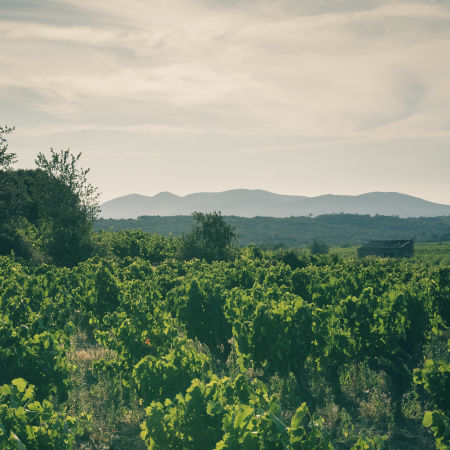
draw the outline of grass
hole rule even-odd
[[[140,431],[140,424],[143,420],[144,412],[137,398],[130,396],[123,386],[122,380],[115,377],[99,374],[94,369],[94,362],[101,360],[112,361],[115,356],[113,352],[90,342],[83,333],[78,333],[72,340],[72,346],[70,354],[71,361],[76,367],[71,376],[72,389],[69,393],[68,406],[68,413],[75,416],[83,411],[91,416],[91,426],[87,434],[77,445],[77,449],[133,449],[137,450],[146,448],[139,435]]]
[[[414,243],[414,256],[410,261],[417,261],[426,262],[433,265],[450,265],[450,244],[449,240],[444,242],[426,243]],[[330,254],[335,254],[343,258],[357,258],[357,250],[361,245],[352,245],[354,246],[342,247],[330,247]]]

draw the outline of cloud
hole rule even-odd
[[[91,3],[67,0],[58,3],[74,12],[70,23],[49,23],[42,19],[42,10],[34,20],[8,19],[8,13],[0,22],[2,62],[0,86],[33,90],[44,100],[34,106],[43,112],[82,128],[88,115],[93,126],[104,130],[120,121],[140,133],[135,111],[151,116],[151,121],[176,130],[206,129],[219,133],[290,135],[310,139],[392,138],[420,133],[424,136],[445,134],[449,127],[447,106],[450,102],[450,67],[445,56],[450,54],[450,9],[444,4],[425,2],[369,2],[339,1],[330,12],[329,2],[318,2],[314,8],[304,6],[309,2],[236,1],[224,8],[220,2],[184,0],[155,0],[150,3],[142,0],[99,0]],[[89,24],[80,23],[84,17],[90,17]]]
[[[80,124],[67,124],[63,125],[59,124],[47,124],[36,126],[24,126],[20,128],[20,133],[29,137],[40,137],[49,135],[82,132],[98,131],[113,132],[124,132],[141,134],[146,135],[171,134],[194,134],[201,133],[203,130],[186,127],[147,123],[134,125],[106,125],[84,124],[78,123]]]
[[[45,24],[33,23],[25,23],[13,21],[0,20],[0,27],[4,39],[8,39],[13,41],[40,40],[55,41],[63,43],[66,42],[74,42],[88,45],[109,44],[120,41],[121,34],[112,30],[81,26],[75,26],[65,27]]]

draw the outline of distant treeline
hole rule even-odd
[[[280,218],[264,217],[246,218],[234,216],[225,216],[227,223],[235,227],[240,245],[252,244],[274,246],[282,244],[288,247],[303,247],[309,245],[315,239],[334,246],[341,246],[364,243],[371,240],[392,239],[413,239],[417,242],[437,242],[450,240],[450,216],[411,218],[401,218],[394,216],[377,216],[350,214],[330,214],[314,217],[300,217]],[[188,232],[194,226],[194,218],[190,216],[142,216],[137,219],[99,219],[94,226],[95,231],[106,230],[115,231],[139,229],[146,232],[177,236]]]

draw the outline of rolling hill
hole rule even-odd
[[[154,196],[145,196],[137,194],[131,194],[108,201],[101,205],[101,217],[114,219],[135,218],[142,216],[165,216],[188,215],[195,211],[208,212],[216,210],[227,216],[255,217],[260,216],[271,217],[314,216],[337,213],[378,215],[406,217],[429,217],[450,215],[450,206],[431,202],[409,195],[393,192],[372,192],[354,196],[348,195],[334,195],[330,194],[313,197],[290,195],[281,195],[262,190],[233,189],[228,191],[213,193],[195,193],[184,196],[180,196],[167,192],[162,192]]]

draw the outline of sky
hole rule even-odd
[[[89,181],[100,189],[102,202],[131,192],[150,196],[165,190],[180,195],[240,188],[263,189],[278,193],[313,196],[324,194],[358,194],[374,191],[396,191],[450,205],[450,1],[277,0],[0,0],[0,123],[17,127],[9,139],[9,149],[17,154],[20,167],[33,167],[37,153],[70,148],[73,153],[82,152],[81,166],[91,168]]]

